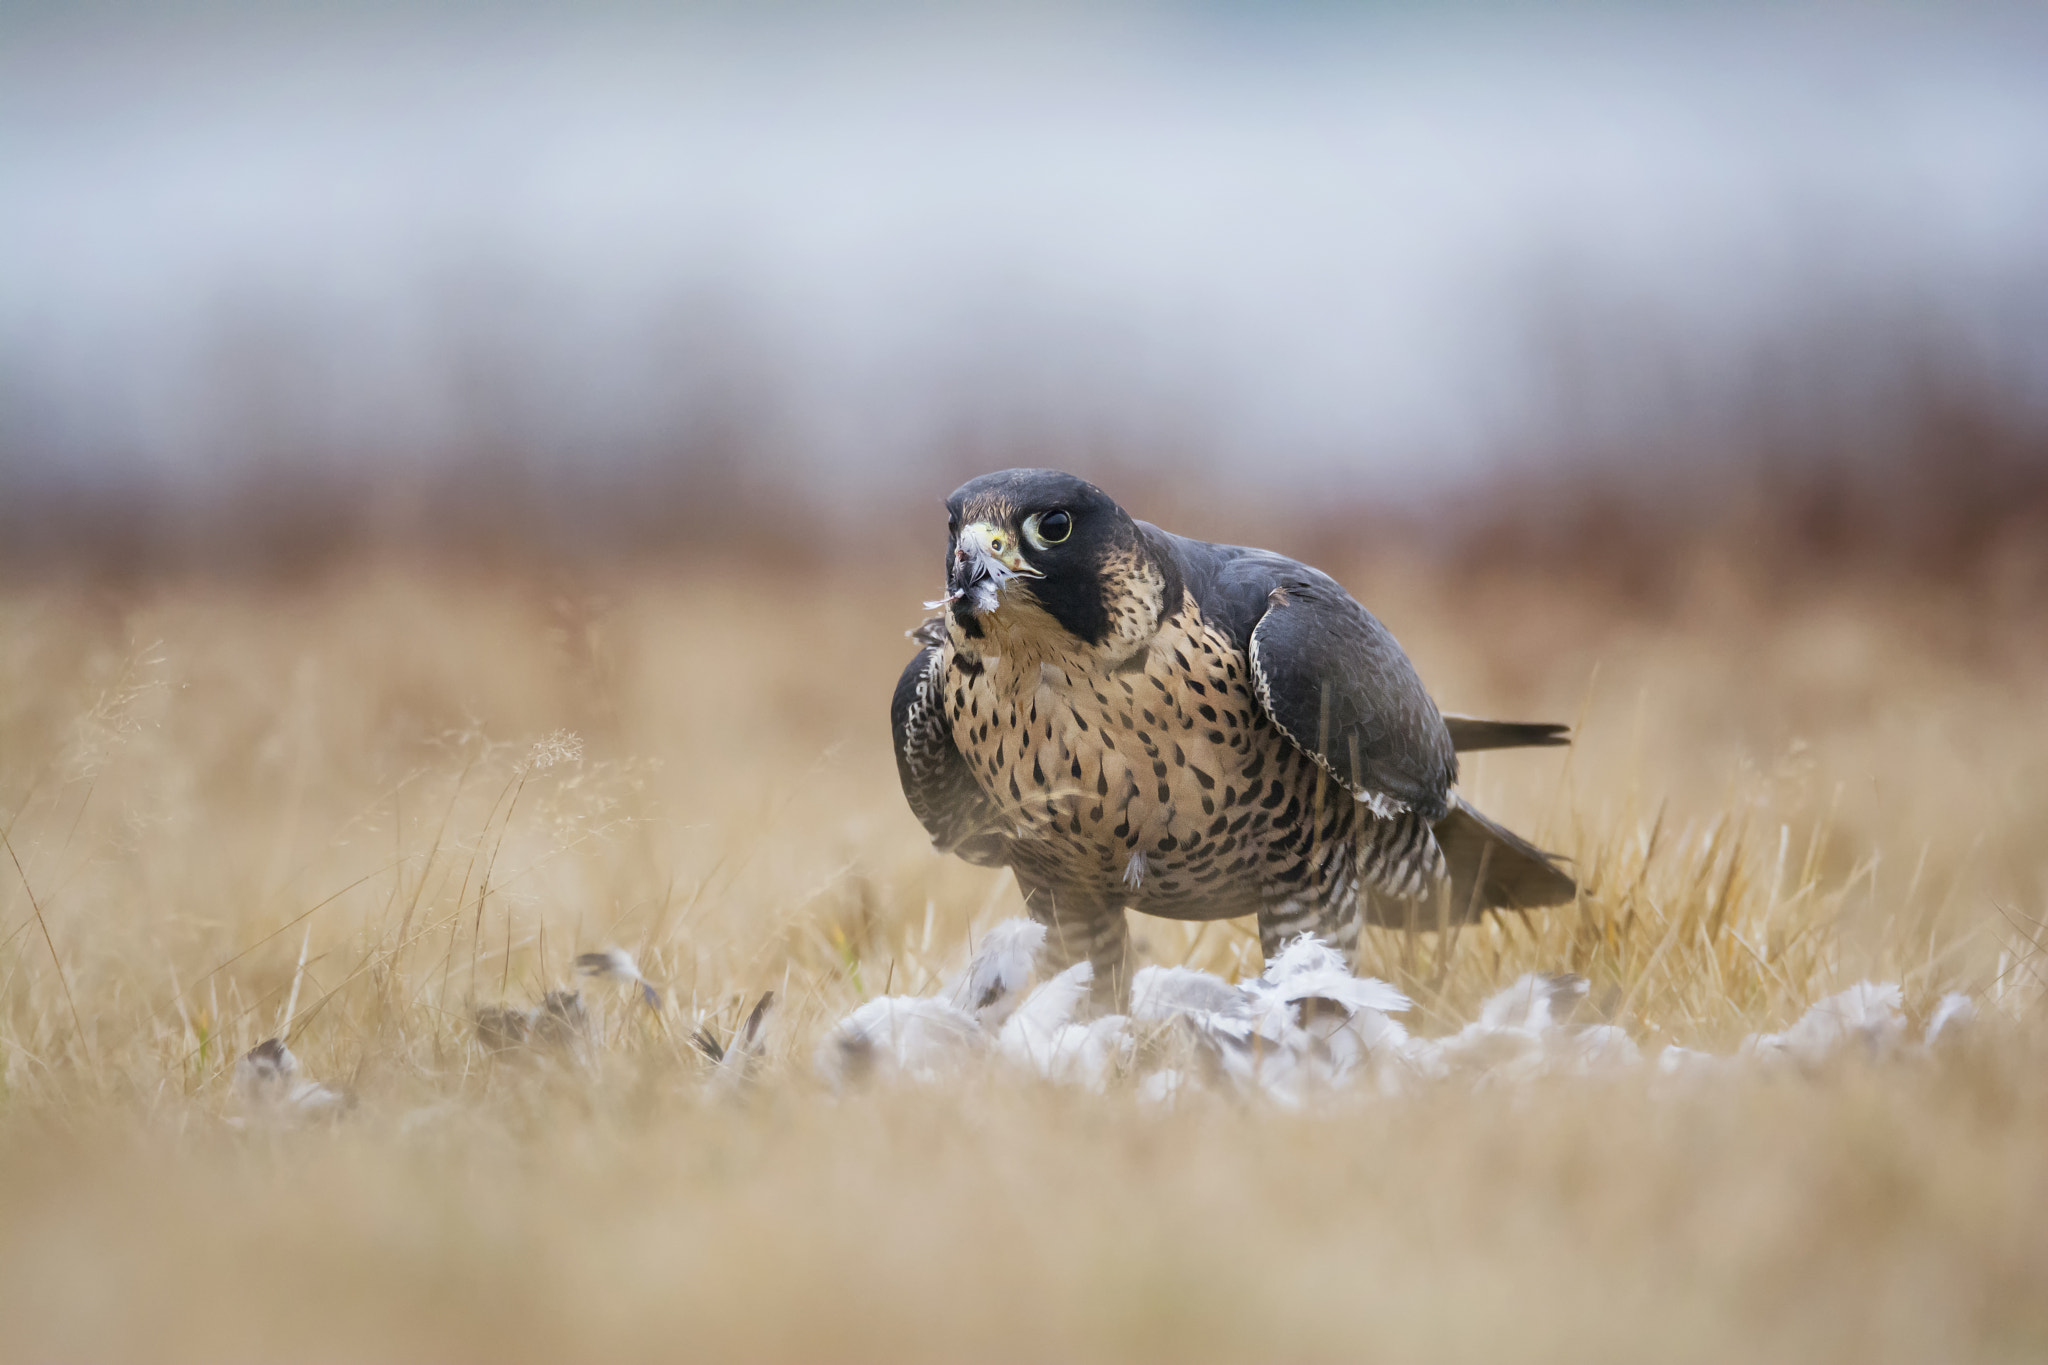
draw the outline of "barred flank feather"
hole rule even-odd
[[[1388,818],[1369,820],[1362,829],[1359,842],[1359,880],[1386,895],[1402,900],[1417,900],[1432,892],[1445,875],[1445,856],[1427,819],[1418,812],[1406,811]]]

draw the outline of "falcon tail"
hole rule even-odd
[[[1526,910],[1570,902],[1578,892],[1574,879],[1557,865],[1561,861],[1482,815],[1453,794],[1450,812],[1431,828],[1448,873],[1440,894],[1410,900],[1362,886],[1361,909],[1365,923],[1420,932],[1475,921],[1488,909]]]
[[[1569,727],[1562,724],[1495,721],[1459,716],[1444,716],[1455,751],[1462,752],[1528,747],[1557,747],[1570,745]]]
[[[1463,922],[1478,918],[1478,913],[1491,908],[1527,909],[1570,902],[1578,891],[1574,879],[1557,865],[1558,860],[1454,798],[1451,812],[1433,827],[1449,873],[1449,910],[1453,921]]]

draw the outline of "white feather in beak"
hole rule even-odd
[[[985,520],[964,527],[956,541],[947,598],[937,605],[944,605],[964,598],[977,616],[992,613],[998,608],[1000,591],[1017,578],[1040,578],[1044,575],[1025,562],[1017,535]]]

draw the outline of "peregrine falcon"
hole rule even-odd
[[[1565,744],[1563,726],[1444,718],[1391,633],[1327,574],[1271,551],[1184,539],[1134,518],[1094,485],[1056,470],[1014,469],[971,480],[948,498],[947,593],[912,637],[921,645],[894,690],[892,724],[899,777],[909,805],[939,848],[979,865],[1011,867],[1056,966],[1090,960],[1100,1002],[1121,1003],[1128,984],[1126,908],[1185,921],[1256,915],[1265,954],[1306,930],[1351,953],[1362,921],[1428,930],[1497,908],[1529,908],[1571,901],[1577,887],[1552,857],[1472,810],[1454,791],[1459,750]]]

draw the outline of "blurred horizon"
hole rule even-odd
[[[498,522],[593,546],[713,533],[728,522],[924,503],[980,469],[1040,463],[1309,518],[1358,507],[1421,517],[1575,475],[1680,488],[1805,465],[1879,485],[1891,468],[1991,461],[1997,488],[2048,483],[2048,22],[2036,7],[1593,6],[1558,9],[1182,5],[1079,7],[483,7],[24,7],[0,28],[0,428],[0,537],[16,565],[99,547],[299,540],[322,522],[411,540]]]

